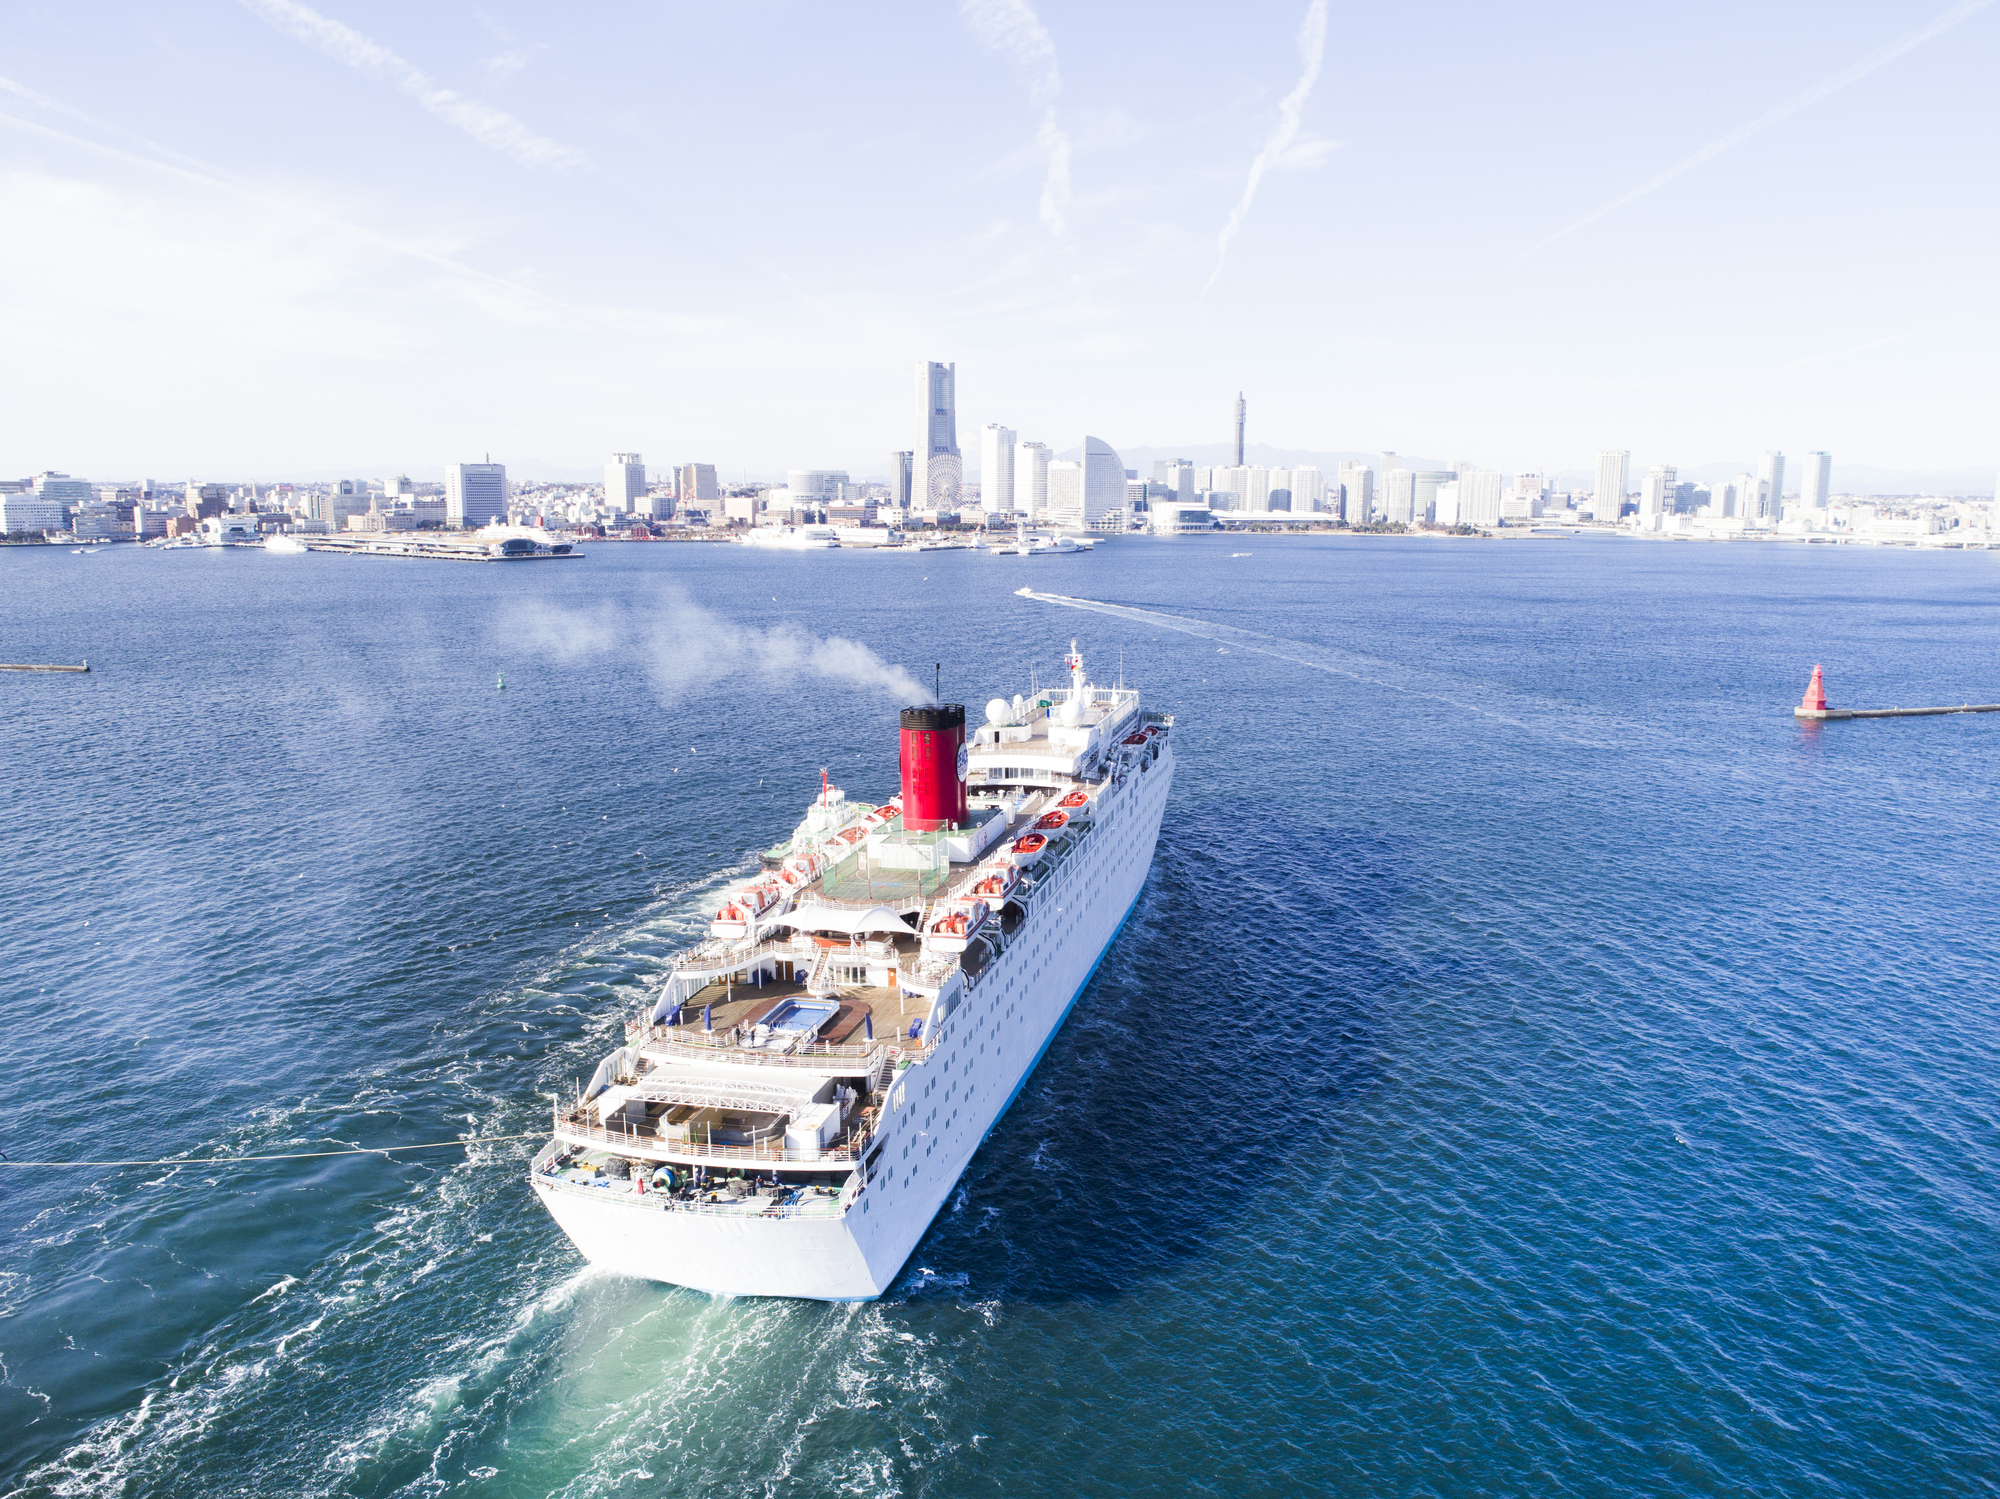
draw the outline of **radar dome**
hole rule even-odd
[[[1007,725],[1012,717],[1012,710],[1007,700],[996,698],[987,703],[986,714],[988,723],[995,726]]]
[[[1063,702],[1058,711],[1060,722],[1066,726],[1074,726],[1080,723],[1083,715],[1083,706],[1080,698],[1073,696]]]

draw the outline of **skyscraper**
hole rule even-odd
[[[1385,520],[1392,523],[1412,524],[1414,520],[1415,472],[1401,466],[1388,470],[1383,476],[1383,495],[1382,506]]]
[[[1016,444],[1013,467],[1014,487],[1013,508],[1033,520],[1039,518],[1049,506],[1050,449],[1041,442],[1020,442]]]
[[[1373,507],[1373,471],[1365,464],[1349,462],[1342,464],[1339,474],[1340,482],[1341,514],[1350,526],[1360,526],[1368,523]]]
[[[605,470],[605,500],[607,509],[627,513],[636,513],[646,508],[643,502],[647,488],[645,469],[640,455],[636,453],[618,453],[613,455]]]
[[[983,508],[989,513],[1015,509],[1014,448],[1017,436],[1014,431],[997,424],[988,424],[982,432],[980,493]]]
[[[1245,466],[1245,445],[1246,405],[1243,394],[1240,390],[1235,409],[1235,428],[1234,465],[1240,467]]]
[[[1801,490],[1801,503],[1804,508],[1825,509],[1829,503],[1831,454],[1816,450],[1806,454]]]
[[[1097,438],[1086,436],[1082,444],[1082,460],[1083,472],[1081,525],[1091,528],[1113,511],[1122,511],[1126,500],[1126,474],[1122,459],[1108,444]]]
[[[682,464],[676,472],[676,486],[678,502],[683,509],[690,506],[707,506],[720,498],[714,466],[710,464]]]
[[[1614,522],[1618,519],[1624,498],[1630,454],[1628,450],[1610,450],[1598,452],[1593,514],[1597,520]]]
[[[1643,486],[1639,510],[1640,517],[1651,518],[1670,512],[1674,507],[1677,484],[1677,471],[1673,466],[1655,465],[1650,469]]]
[[[913,504],[930,510],[955,512],[959,506],[962,477],[962,459],[956,440],[955,364],[918,363],[916,391],[918,426],[913,483]]]
[[[914,454],[910,451],[898,451],[893,454],[890,481],[890,504],[893,509],[908,511],[912,502]]]
[[[1767,451],[1760,459],[1758,477],[1766,487],[1764,502],[1764,518],[1768,524],[1775,526],[1781,517],[1782,509],[1784,469],[1785,465],[1783,453],[1775,451]]]
[[[484,463],[455,463],[446,469],[446,517],[448,526],[455,528],[476,529],[492,522],[506,520],[507,482],[505,464]]]

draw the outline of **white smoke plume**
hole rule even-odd
[[[398,54],[296,0],[241,0],[242,4],[271,25],[338,62],[392,86],[430,112],[487,147],[506,153],[525,166],[577,166],[585,163],[584,154],[534,134],[527,126],[504,112],[440,86]]]
[[[1298,45],[1303,65],[1302,75],[1292,91],[1279,104],[1279,121],[1252,164],[1242,195],[1218,237],[1218,259],[1203,292],[1211,288],[1223,269],[1229,245],[1248,214],[1263,175],[1290,152],[1299,134],[1302,112],[1322,69],[1327,27],[1327,0],[1311,0],[1298,35]]]
[[[902,703],[928,702],[931,695],[906,669],[888,662],[862,643],[839,636],[818,636],[789,624],[766,628],[738,624],[673,593],[655,612],[642,613],[607,605],[591,610],[575,610],[541,603],[522,605],[501,618],[502,639],[565,665],[593,662],[615,656],[642,659],[656,691],[666,700],[677,699],[710,684],[737,677],[754,677],[769,685],[814,681],[832,683]]]
[[[1057,117],[1056,108],[1061,89],[1061,77],[1053,39],[1027,0],[961,0],[960,13],[975,39],[987,50],[1010,58],[1028,75],[1030,105],[1042,112],[1036,140],[1047,161],[1039,209],[1040,218],[1057,238],[1066,235],[1066,211],[1071,195],[1069,164],[1071,144]]]

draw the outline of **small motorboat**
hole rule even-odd
[[[945,913],[929,927],[925,941],[925,946],[935,952],[962,953],[987,922],[990,912],[986,903],[979,900],[960,900],[952,903]]]

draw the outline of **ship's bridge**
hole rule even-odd
[[[996,699],[987,705],[987,722],[977,730],[968,749],[968,785],[974,787],[1008,784],[1059,785],[1088,776],[1108,749],[1135,724],[1140,700],[1137,690],[1096,687],[1080,682],[1069,688],[1041,690],[1028,698]]]

